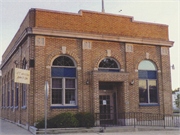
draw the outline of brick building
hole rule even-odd
[[[45,112],[45,93],[44,91],[45,81],[49,82],[48,99],[48,118],[52,117],[63,112],[70,112],[74,113],[81,112],[104,113],[139,112],[167,114],[172,114],[172,105],[171,86],[169,48],[173,46],[173,42],[168,39],[168,26],[166,25],[134,21],[133,17],[127,16],[104,13],[80,10],[78,14],[38,9],[30,9],[28,13],[10,44],[2,56],[2,63],[0,67],[2,71],[2,90],[0,94],[2,98],[1,103],[1,117],[19,123],[26,126],[33,125],[36,121],[44,118]],[[14,68],[18,68],[30,70],[30,84],[14,83]]]

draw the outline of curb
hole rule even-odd
[[[136,128],[132,127],[124,127],[120,126],[122,127],[101,127],[85,128],[57,128],[57,129],[55,128],[47,129],[47,134],[54,134],[71,133],[93,133],[108,132],[112,132],[110,133],[117,132],[130,132],[147,131],[179,131],[179,130],[178,126],[177,128],[165,128],[164,130],[164,127],[134,127]],[[38,129],[34,135],[44,134],[45,133],[45,129]]]

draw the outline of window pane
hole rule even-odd
[[[12,90],[14,90],[14,80],[13,82],[12,80],[11,85]]]
[[[52,79],[52,88],[62,88],[62,79]]]
[[[148,60],[144,60],[139,64],[138,69],[139,70],[156,70],[157,69],[154,63]]]
[[[14,90],[12,90],[11,99],[11,106],[13,106],[14,100]]]
[[[3,95],[4,91],[3,93],[3,86],[2,89],[2,108],[3,106],[3,101],[4,93]]]
[[[148,79],[156,79],[157,78],[157,74],[156,73],[158,72],[154,71],[148,71]]]
[[[146,80],[139,80],[139,102],[142,103],[148,103],[148,97],[147,88],[147,84]]]
[[[118,68],[118,66],[116,62],[111,58],[106,58],[104,59],[100,62],[99,67],[108,68]]]
[[[75,79],[66,79],[66,88],[75,88]]]
[[[27,84],[22,84],[23,86],[23,90],[24,92],[27,88]]]
[[[140,70],[138,71],[139,79],[148,79],[148,72],[146,71]]]
[[[149,80],[149,84],[150,98],[150,102],[153,103],[157,103],[157,89],[156,80]]]
[[[65,93],[66,100],[65,101],[66,104],[75,104],[75,90],[66,90]]]
[[[64,73],[63,77],[76,77],[76,68],[64,68]]]
[[[8,105],[6,106],[9,106],[10,94],[9,90],[8,92]]]
[[[74,66],[74,62],[68,57],[64,56],[59,56],[61,57],[56,58],[53,63],[53,65],[58,66]]]
[[[18,88],[18,83],[16,83],[16,106],[18,106],[18,102],[19,100],[18,95],[19,97]]]
[[[51,70],[51,76],[54,77],[76,77],[76,68],[71,68],[57,67],[52,67]]]
[[[52,89],[52,104],[62,104],[62,90],[60,89]]]

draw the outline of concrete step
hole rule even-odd
[[[138,127],[128,126],[130,127],[126,126],[118,126],[114,127],[100,127],[84,128],[85,127],[81,128],[48,128],[47,130],[47,134],[53,134],[70,133],[91,133],[108,132],[127,132],[144,131],[153,131],[170,130],[179,130],[179,128],[170,127],[166,127],[164,130],[164,127],[152,127],[146,126],[148,127],[144,126]],[[45,129],[38,129],[36,132],[36,134],[45,134]]]

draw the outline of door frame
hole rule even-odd
[[[110,112],[111,114],[110,119],[114,121],[112,122],[115,123],[117,122],[117,115],[116,114],[118,113],[117,104],[118,106],[117,102],[117,96],[118,86],[117,88],[118,84],[115,83],[115,86],[112,81],[113,88],[110,90],[111,89],[107,90],[101,90],[103,89],[100,90],[99,88],[99,99],[102,94],[102,96],[105,95],[110,95],[110,106],[113,106],[113,108]],[[100,108],[100,98],[99,100],[99,110]],[[116,96],[115,97],[116,99],[114,100],[114,92]],[[99,112],[100,114],[102,113],[100,112]],[[117,103],[114,103],[115,102]]]

